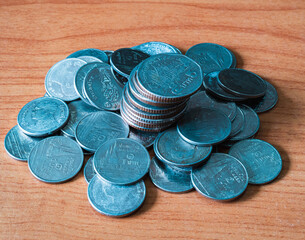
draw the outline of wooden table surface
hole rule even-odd
[[[183,1],[143,1],[66,1],[71,3],[67,4],[62,1],[13,1],[0,0],[0,143],[0,239],[204,239],[305,239],[304,231],[305,211],[305,161],[304,157],[305,127],[305,7],[304,0],[250,1],[239,0]],[[244,195],[236,201],[224,203],[213,201],[205,198],[195,191],[184,194],[171,194],[160,190],[153,186],[149,179],[145,180],[147,188],[147,197],[142,208],[132,216],[120,219],[103,216],[93,209],[86,198],[87,185],[81,172],[73,180],[63,184],[47,184],[39,181],[30,174],[27,163],[11,159],[4,150],[3,143],[6,133],[15,125],[18,112],[27,102],[44,95],[44,78],[49,68],[54,64],[76,50],[92,47],[107,50],[113,50],[124,47],[129,47],[152,40],[163,41],[174,45],[184,52],[193,45],[203,42],[212,42],[224,45],[233,51],[237,57],[238,67],[253,71],[272,83],[277,88],[279,95],[279,102],[274,110],[260,115],[261,127],[257,137],[269,142],[278,149],[283,159],[283,170],[277,180],[270,184],[259,186],[249,186]]]

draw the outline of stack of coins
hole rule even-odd
[[[264,184],[270,182],[278,176],[282,167],[282,159],[277,150],[270,144],[254,138],[260,127],[260,121],[257,113],[266,112],[274,107],[278,99],[277,91],[271,84],[252,72],[235,68],[237,63],[235,56],[231,51],[220,45],[209,43],[201,43],[190,48],[184,56],[175,46],[160,42],[147,42],[131,48],[124,48],[113,51],[105,51],[90,48],[78,51],[52,66],[45,78],[46,97],[37,98],[26,104],[20,111],[17,118],[17,126],[13,127],[5,137],[4,146],[9,155],[18,160],[27,161],[31,173],[39,180],[50,183],[64,182],[74,177],[83,167],[84,155],[91,155],[84,168],[84,176],[88,186],[88,199],[93,208],[103,214],[116,217],[129,215],[141,206],[146,196],[146,189],[143,178],[148,173],[154,185],[167,192],[180,193],[189,191],[194,188],[203,195],[211,199],[223,201],[235,199],[245,191],[248,184]],[[151,160],[147,150],[152,144],[155,155]],[[225,147],[231,147],[227,153],[220,152]]]

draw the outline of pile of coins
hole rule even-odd
[[[148,42],[131,48],[124,48],[114,51],[104,51],[97,49],[84,49],[71,54],[65,59],[52,66],[45,77],[45,87],[47,92],[44,97],[35,99],[24,106],[20,111],[17,118],[17,125],[10,130],[6,136],[4,146],[9,155],[18,160],[27,161],[31,173],[39,180],[50,183],[64,182],[74,177],[82,168],[85,155],[92,155],[88,160],[83,170],[85,179],[88,184],[88,199],[93,208],[103,214],[116,217],[129,215],[141,206],[146,196],[146,189],[143,177],[148,173],[153,184],[164,191],[178,193],[190,191],[194,188],[203,195],[211,199],[224,201],[237,198],[244,192],[249,184],[265,184],[275,179],[280,173],[282,166],[281,156],[273,146],[266,142],[254,138],[259,129],[260,123],[257,113],[266,112],[275,106],[278,96],[275,88],[256,74],[236,67],[236,58],[231,51],[220,45],[209,43],[201,43],[190,48],[184,55],[174,46],[161,42]],[[155,155],[151,160],[147,150],[152,144]],[[220,152],[230,146],[228,153]]]

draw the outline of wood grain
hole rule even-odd
[[[186,1],[59,1],[1,1],[0,2],[0,138],[0,239],[201,239],[305,239],[305,161],[304,157],[305,127],[305,6],[303,0],[247,1],[242,0]],[[108,50],[132,46],[151,40],[168,42],[185,51],[192,45],[202,42],[212,42],[221,44],[231,49],[237,56],[238,66],[257,73],[276,86],[279,93],[279,102],[274,110],[260,115],[261,125],[258,137],[271,143],[280,151],[283,159],[283,171],[277,180],[270,184],[262,186],[250,186],[242,197],[235,201],[227,203],[214,202],[201,196],[195,191],[185,194],[170,194],[157,189],[146,178],[147,198],[143,206],[137,213],[127,218],[115,219],[104,216],[96,212],[88,203],[86,193],[87,185],[81,172],[74,180],[63,184],[53,185],[40,182],[31,176],[26,163],[13,160],[4,152],[3,143],[5,135],[16,123],[17,115],[22,106],[31,100],[44,94],[44,78],[49,68],[55,63],[78,49],[92,47]]]

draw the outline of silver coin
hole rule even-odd
[[[97,62],[103,62],[101,60],[95,57],[91,56],[81,56],[77,57],[77,58],[82,60],[86,62],[86,63]]]
[[[117,114],[111,112],[103,111],[90,114],[80,120],[76,128],[75,133],[76,140],[80,145],[84,149],[91,152],[95,152],[101,145],[111,139],[120,138],[124,138],[128,137],[129,131],[129,127],[127,123]]]
[[[94,209],[100,213],[108,216],[117,217],[123,217],[129,215],[137,210],[141,206],[145,199],[146,193],[146,188],[143,180],[131,185],[117,185],[106,182],[97,175],[95,175],[88,185],[88,190],[87,194],[89,202]]]
[[[96,174],[95,169],[94,171],[93,160],[93,156],[89,158],[84,168],[84,177],[87,183],[89,184],[89,183]]]
[[[52,136],[54,137],[49,137],[37,143],[30,153],[28,161],[28,165],[31,172],[36,178],[42,181],[50,183],[57,183],[66,181],[70,179],[76,175],[80,170],[83,164],[83,158],[84,158],[82,150],[78,144],[72,139],[61,136]]]
[[[74,58],[64,59],[64,60],[60,61],[51,67],[46,76],[45,81],[45,87],[48,94],[53,97],[56,97],[65,101],[71,101],[76,100],[79,96],[74,88],[74,83],[77,72],[82,66],[86,64],[86,62],[80,59]]]
[[[130,184],[135,182],[141,179],[148,171],[150,163],[150,157],[148,152],[144,146],[138,142],[134,140],[127,138],[120,138],[116,139],[112,139],[108,141],[101,145],[95,153],[93,158],[94,168],[98,175],[106,181],[114,184],[123,185]]]
[[[4,147],[7,153],[13,158],[17,160],[23,161],[27,161],[29,155],[31,150],[37,143],[43,139],[44,138],[37,138],[31,137],[23,133],[17,125],[10,129],[10,130],[5,137],[4,142]]]
[[[151,42],[149,42],[143,43],[134,47],[131,48],[134,49],[135,49],[143,52],[150,55],[155,55],[165,53],[174,53],[181,54],[181,51],[177,48],[169,44],[163,42],[153,41]]]
[[[61,100],[56,98],[45,97],[41,97],[33,100],[25,105],[20,111],[18,115],[17,120],[18,125],[23,132],[28,135],[36,137],[40,137],[50,135],[54,133],[64,126],[68,120],[69,114],[69,110],[67,104]]]

